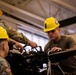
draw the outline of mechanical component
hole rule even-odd
[[[40,71],[40,69],[43,69],[43,64],[46,63],[47,65],[48,59],[47,54],[43,51],[42,50],[41,46],[39,46],[40,50],[38,50],[34,48],[29,51],[29,54],[26,50],[26,48],[24,48],[25,52],[22,54],[14,50],[15,51],[12,50],[11,52],[11,49],[7,57],[6,56],[6,60],[10,63],[11,67],[11,68],[13,75],[39,75]],[[26,46],[25,45],[25,47],[26,47]]]

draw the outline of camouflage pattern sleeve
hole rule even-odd
[[[7,24],[6,25],[6,21],[5,23],[1,18],[0,20],[0,26],[1,26],[6,29],[7,33],[8,33],[9,37],[21,43],[29,45],[28,39],[29,41],[29,39],[21,33],[19,32],[18,32]]]
[[[9,63],[4,59],[5,58],[0,57],[0,75],[12,75],[12,74]]]

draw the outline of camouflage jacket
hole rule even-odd
[[[13,75],[11,71],[9,63],[5,60],[7,59],[5,59],[0,56],[0,75]]]
[[[8,33],[9,37],[21,43],[26,44],[28,45],[29,43],[28,42],[28,38],[21,33],[15,30],[7,24],[6,23],[6,22],[1,19],[0,20],[0,26],[1,26],[6,29],[7,33]]]

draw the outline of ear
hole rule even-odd
[[[60,32],[60,28],[58,28],[59,33]]]
[[[7,45],[3,44],[2,47],[3,51],[5,51],[5,46]]]

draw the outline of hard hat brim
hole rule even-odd
[[[2,10],[0,10],[0,16],[4,15],[3,14]]]
[[[58,26],[59,28],[59,23],[58,25],[52,28],[46,29],[44,29],[44,33],[45,32],[51,31],[57,28]]]
[[[0,39],[6,39],[8,41],[11,39],[7,37],[8,38],[1,37]]]
[[[10,39],[11,38],[7,38],[8,42]]]

